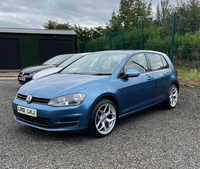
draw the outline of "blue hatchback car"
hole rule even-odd
[[[94,136],[101,137],[105,136],[111,133],[118,119],[156,104],[160,103],[166,108],[173,108],[178,104],[179,84],[176,70],[169,59],[167,55],[159,52],[151,51],[140,51],[108,51],[96,52],[88,54],[84,57],[75,62],[60,72],[34,81],[29,82],[21,87],[13,101],[12,105],[14,113],[14,119],[19,122],[29,126],[48,131],[85,131],[89,130]]]

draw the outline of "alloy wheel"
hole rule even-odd
[[[116,120],[116,111],[113,105],[109,103],[106,103],[102,105],[98,110],[95,117],[95,124],[97,131],[101,134],[105,135],[111,132],[114,126],[115,126]]]

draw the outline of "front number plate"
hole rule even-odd
[[[36,117],[37,117],[37,110],[35,109],[33,109],[21,106],[18,105],[17,108],[18,113],[20,113],[31,116]]]
[[[24,77],[19,77],[19,80],[24,81],[27,79]]]

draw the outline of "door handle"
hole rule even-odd
[[[168,76],[170,75],[170,72],[166,72],[165,75]]]
[[[154,78],[152,76],[148,76],[147,80],[152,80]]]
[[[152,76],[145,74],[147,76],[147,80],[152,80],[154,78]]]

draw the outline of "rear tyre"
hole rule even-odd
[[[116,123],[117,115],[117,110],[115,106],[112,101],[111,101],[107,99],[102,99],[95,105],[93,109],[90,117],[89,130],[92,135],[98,137],[103,137],[109,135],[112,131]]]
[[[174,84],[172,84],[169,89],[168,92],[166,100],[162,103],[162,105],[164,108],[171,109],[175,107],[176,107],[177,103],[178,103],[178,99],[179,93],[177,86]]]

